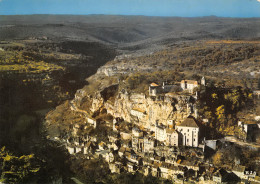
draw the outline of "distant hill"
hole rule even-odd
[[[14,15],[12,16],[0,16],[0,40],[27,39],[33,37],[40,37],[45,36],[53,40],[67,40],[94,41],[113,46],[123,50],[129,51],[159,49],[166,45],[184,41],[207,39],[249,39],[260,40],[260,18],[222,18],[213,16],[196,18],[168,17],[125,16],[101,15]]]

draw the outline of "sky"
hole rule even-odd
[[[158,16],[168,16],[191,17],[209,16],[230,17],[260,17],[260,0],[0,0],[0,15],[42,14],[76,14],[85,15],[92,14],[127,15],[135,15]]]

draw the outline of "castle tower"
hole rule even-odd
[[[205,86],[206,84],[205,77],[203,76],[201,80],[201,85]]]

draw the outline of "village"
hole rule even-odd
[[[73,155],[82,154],[87,159],[102,158],[107,162],[112,173],[118,173],[127,172],[132,173],[139,172],[146,176],[150,175],[180,183],[191,181],[196,182],[202,182],[227,183],[231,182],[252,183],[260,183],[260,178],[255,170],[240,164],[240,160],[238,158],[233,165],[215,166],[206,156],[211,152],[215,152],[221,147],[227,147],[240,143],[247,146],[256,151],[260,149],[258,144],[244,142],[234,137],[227,137],[220,139],[206,140],[201,133],[201,122],[197,121],[200,119],[196,106],[196,102],[200,95],[196,90],[198,87],[207,85],[205,77],[202,77],[200,81],[192,80],[183,80],[176,84],[169,84],[165,82],[161,85],[154,83],[149,84],[149,96],[138,94],[129,95],[125,90],[120,93],[117,98],[131,101],[131,108],[122,115],[127,107],[121,104],[120,109],[124,111],[118,110],[119,106],[113,107],[109,101],[105,102],[106,114],[112,114],[112,118],[104,119],[97,119],[90,117],[88,112],[79,109],[76,104],[75,99],[70,102],[71,110],[75,112],[80,113],[85,120],[83,124],[73,123],[70,136],[56,137],[54,139],[64,143],[69,153]],[[246,137],[251,137],[255,134],[258,134],[260,126],[259,117],[255,117],[255,121],[249,121],[242,120],[237,122],[237,126],[245,133]],[[100,139],[100,135],[80,134],[78,133],[90,128],[97,129],[100,125],[107,130],[108,134]],[[156,112],[152,105],[149,106],[149,112],[142,102],[142,100],[151,103],[156,103],[160,112]],[[176,103],[170,111],[167,105]],[[203,119],[204,123],[208,123],[209,119]],[[78,91],[79,94],[84,92]]]

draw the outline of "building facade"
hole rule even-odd
[[[181,135],[180,138],[181,141],[183,146],[198,147],[199,143],[199,126],[198,126],[196,121],[194,117],[188,117],[188,118],[183,121],[183,122],[178,125],[176,125],[176,130],[181,133],[179,134]]]
[[[181,87],[183,91],[187,91],[191,93],[193,92],[194,88],[198,87],[198,82],[194,80],[182,80],[181,83]]]

